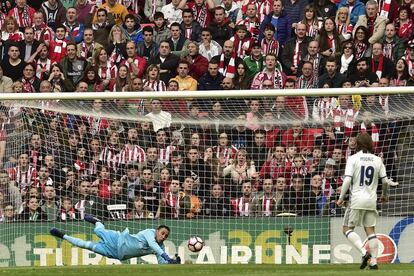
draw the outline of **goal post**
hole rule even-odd
[[[342,234],[342,218],[345,210],[335,204],[341,189],[346,159],[355,152],[355,137],[362,132],[368,132],[374,141],[375,153],[383,158],[388,176],[399,182],[399,186],[391,188],[389,202],[379,203],[377,230],[380,241],[380,263],[411,262],[414,258],[410,245],[414,242],[413,218],[414,210],[412,181],[414,144],[412,139],[413,123],[414,91],[411,87],[292,90],[204,91],[92,93],[60,93],[0,94],[0,266],[55,266],[120,264],[121,262],[80,249],[49,235],[50,228],[55,227],[70,235],[87,240],[98,241],[92,225],[82,220],[85,214],[90,213],[102,220],[107,229],[122,231],[127,227],[131,233],[165,224],[171,228],[171,234],[165,245],[170,256],[177,252],[185,263],[226,264],[239,263],[274,264],[304,264],[360,262],[358,252],[349,245]],[[206,244],[200,253],[189,252],[186,241],[192,236],[200,236]],[[124,261],[128,264],[157,262],[153,255]]]

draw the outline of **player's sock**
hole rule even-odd
[[[378,240],[376,236],[376,234],[372,234],[368,236],[368,244],[370,251],[371,256],[372,256],[370,260],[370,265],[375,265],[377,264],[377,260],[376,260],[378,253]]]
[[[362,243],[360,236],[352,230],[348,230],[345,234],[346,237],[356,249],[360,252],[363,257],[367,252]]]
[[[93,251],[94,249],[95,243],[94,243],[90,241],[85,241],[81,239],[73,237],[68,235],[64,235],[63,238],[63,239],[76,246],[81,248],[88,249]]]

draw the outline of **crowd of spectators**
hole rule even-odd
[[[409,0],[360,1],[298,0],[193,0],[111,0],[103,1],[81,0],[8,0],[0,3],[0,92],[91,92],[154,91],[154,99],[147,101],[110,101],[96,100],[83,104],[91,113],[88,117],[48,111],[53,102],[44,102],[45,109],[21,109],[5,104],[0,108],[0,221],[75,220],[89,212],[104,219],[176,218],[270,216],[286,213],[301,215],[338,215],[342,210],[335,207],[335,200],[341,188],[345,159],[355,152],[355,136],[361,132],[369,132],[374,140],[376,153],[383,157],[389,172],[394,173],[393,162],[401,123],[390,119],[401,106],[397,96],[289,97],[289,89],[408,86],[413,84],[414,74],[413,6]],[[157,100],[155,94],[163,91],[234,90],[240,89],[286,89],[286,96],[262,99]],[[138,122],[105,118],[105,111],[130,109],[146,119]],[[175,118],[185,118],[184,123],[176,124]]]

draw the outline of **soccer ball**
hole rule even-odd
[[[200,237],[196,236],[192,236],[188,241],[188,249],[193,252],[198,252],[203,248],[204,244],[203,240]]]

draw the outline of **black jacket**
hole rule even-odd
[[[20,59],[24,60],[26,52],[26,41],[24,40],[20,41],[17,44],[18,47],[20,52]],[[34,54],[35,53],[37,49],[40,44],[39,41],[35,40],[34,40],[32,44],[32,46],[30,56]]]
[[[176,56],[172,54],[171,54],[165,58],[164,62],[161,62],[160,56],[159,54],[149,60],[149,64],[159,64],[161,70],[168,70],[168,72],[165,72],[160,74],[160,79],[165,82],[164,83],[168,84],[169,80],[177,75],[176,72],[178,65],[179,59],[180,58]]]

